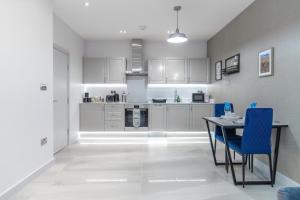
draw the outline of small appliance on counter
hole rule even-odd
[[[201,91],[197,93],[192,93],[192,102],[195,103],[204,103],[205,101],[205,93],[204,93]]]
[[[152,99],[152,102],[155,103],[166,103],[167,99],[163,99],[157,98],[156,99]]]
[[[111,94],[106,96],[106,102],[119,102],[120,101],[119,94],[115,92],[117,91],[111,91]]]
[[[89,97],[89,93],[85,93],[84,96],[83,101],[84,103],[88,103],[92,102],[92,98]]]
[[[121,101],[123,102],[127,102],[127,94],[125,92],[124,90],[121,96]]]

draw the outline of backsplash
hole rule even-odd
[[[177,95],[181,98],[183,102],[190,102],[192,99],[192,93],[195,93],[199,91],[204,91],[202,92],[206,93],[208,92],[208,88],[204,86],[202,87],[195,88],[195,87],[190,88],[186,87],[182,88],[171,87],[165,88],[148,88],[148,93],[147,91],[148,99],[148,100],[152,100],[154,98],[166,98],[169,100],[174,100],[174,93],[176,88],[177,90]]]
[[[173,100],[174,98],[174,93],[175,89],[177,89],[177,93],[184,102],[188,102],[191,101],[192,97],[192,93],[195,93],[199,91],[203,91],[204,93],[208,93],[208,86],[190,87],[184,86],[186,87],[148,87],[147,90],[147,98],[150,102],[153,98],[165,98],[169,100]],[[84,92],[89,92],[89,93],[91,97],[95,96],[104,98],[113,90],[120,94],[124,91],[127,93],[128,91],[126,86],[120,87],[109,87],[89,86],[84,86]]]

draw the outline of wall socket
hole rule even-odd
[[[40,142],[41,146],[43,146],[47,144],[47,137],[43,138],[42,138]]]

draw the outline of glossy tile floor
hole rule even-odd
[[[12,200],[131,200],[191,200],[195,199],[199,200],[203,199],[210,200],[224,199],[239,200],[261,199],[265,200],[270,199],[276,199],[276,192],[279,186],[277,184],[273,189],[269,186],[248,186],[244,189],[239,186],[234,186],[232,182],[231,175],[225,173],[224,167],[215,167],[212,158],[207,137],[194,137],[189,139],[185,138],[138,138],[114,140],[113,138],[102,140],[92,141],[81,141],[82,144],[75,144],[65,149],[56,155],[55,163],[9,199]],[[223,158],[222,146],[220,144],[219,158]],[[247,171],[248,179],[256,178]],[[240,178],[241,171],[237,166],[237,172],[238,178]],[[255,168],[255,174],[259,174],[259,170]]]

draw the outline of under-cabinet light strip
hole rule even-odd
[[[148,88],[204,88],[202,87],[206,88],[210,85],[207,84],[148,84]]]

